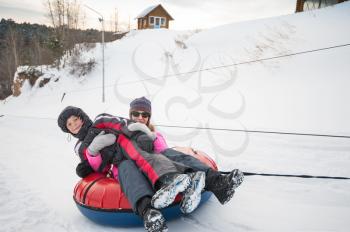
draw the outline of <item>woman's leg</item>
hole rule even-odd
[[[179,166],[174,165],[174,163],[170,160],[164,156],[156,154],[148,153],[142,150],[132,141],[123,135],[119,135],[117,142],[120,146],[120,150],[127,159],[134,161],[136,165],[145,175],[152,185],[152,186],[156,191],[152,198],[152,206],[159,209],[166,207],[172,203],[175,199],[178,193],[185,191],[189,186],[191,182],[190,175],[184,174],[185,170],[179,170]]]
[[[119,144],[121,151],[126,158],[135,162],[136,166],[140,168],[140,169],[150,181],[153,187],[155,187],[156,183],[161,177],[165,175],[175,173],[173,174],[180,173],[176,166],[172,162],[164,156],[155,155],[157,154],[148,153],[142,150],[132,141],[122,134],[118,136],[117,143]]]
[[[168,148],[162,152],[163,155],[177,163],[179,163],[189,167],[194,171],[202,171],[206,173],[205,180],[205,189],[214,193],[214,194],[222,205],[226,203],[233,197],[235,190],[242,182],[244,177],[242,172],[237,169],[235,169],[227,175],[223,175],[219,172],[211,168],[210,167],[194,157],[190,155],[183,153],[171,148]],[[191,211],[189,210],[184,207],[184,211]],[[191,192],[191,196],[193,199],[193,195]],[[189,190],[188,188],[187,192],[191,191]],[[193,193],[195,190],[191,190]]]
[[[169,148],[160,153],[162,154],[169,159],[173,161],[181,164],[187,166],[187,167],[192,169],[192,171],[202,171],[206,173],[207,173],[208,170],[211,169],[209,166],[192,156],[178,151],[174,149],[170,148]]]

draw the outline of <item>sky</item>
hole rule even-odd
[[[177,30],[190,30],[210,28],[221,25],[235,22],[251,20],[289,14],[293,14],[295,10],[296,0],[247,0],[243,1],[239,0],[219,0],[215,1],[203,0],[165,0],[161,1],[157,0],[102,0],[98,1],[92,0],[80,0],[86,19],[85,28],[95,28],[100,29],[100,24],[98,21],[98,15],[83,5],[88,6],[101,13],[104,17],[106,22],[105,26],[107,30],[111,28],[114,15],[117,9],[120,24],[119,28],[126,29],[130,23],[130,29],[136,28],[136,22],[135,17],[146,8],[153,5],[162,4],[165,8],[175,20],[170,23],[170,28]],[[0,0],[0,18],[12,19],[18,22],[28,22],[42,24],[49,24],[44,4],[48,0]]]

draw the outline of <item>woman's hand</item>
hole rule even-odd
[[[136,123],[133,123],[129,125],[128,126],[128,130],[131,131],[140,131],[146,134],[150,139],[155,140],[156,136],[155,133],[154,133],[144,124],[138,122],[134,122]]]

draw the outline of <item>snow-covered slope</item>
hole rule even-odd
[[[350,135],[350,111],[349,74],[350,46],[346,46],[280,58],[244,64],[240,63],[346,44],[350,44],[350,32],[347,25],[350,20],[350,2],[319,10],[268,19],[231,24],[204,31],[186,31],[148,30],[131,32],[121,40],[106,44],[105,59],[106,102],[102,104],[102,82],[101,49],[99,45],[84,54],[85,58],[94,57],[99,62],[95,70],[83,78],[74,78],[67,67],[58,71],[45,67],[46,76],[60,81],[50,81],[44,88],[23,88],[22,96],[9,98],[0,103],[0,146],[0,213],[1,231],[125,231],[126,229],[101,227],[92,223],[79,214],[72,199],[73,188],[78,179],[73,171],[78,160],[73,154],[74,141],[69,141],[57,127],[56,118],[60,111],[67,105],[81,106],[92,118],[102,111],[127,117],[128,104],[133,98],[145,95],[152,99],[154,113],[153,122],[157,124],[204,127]],[[250,230],[279,231],[346,231],[350,224],[346,217],[350,212],[350,182],[343,180],[325,180],[267,177],[247,177],[234,198],[228,205],[222,206],[213,198],[199,210],[191,215],[168,223],[170,231],[246,231]],[[228,170],[238,167],[244,171],[341,176],[350,176],[350,151],[349,139],[284,135],[249,134],[236,132],[158,127],[168,139],[170,145],[192,146],[205,151],[215,159],[221,169]],[[131,230],[143,231],[143,227]]]

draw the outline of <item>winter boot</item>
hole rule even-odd
[[[244,175],[243,172],[238,169],[233,169],[235,170],[232,170],[230,174],[232,174],[232,181],[234,182],[234,186],[236,186],[233,188],[238,188],[236,187],[240,186],[244,179]]]
[[[158,191],[153,195],[151,203],[154,208],[159,209],[165,208],[174,202],[176,196],[180,193],[186,190],[190,184],[191,179],[189,175],[185,174],[169,174],[162,176],[158,182],[159,184],[160,182],[160,187]]]
[[[168,231],[168,228],[165,222],[165,220],[163,216],[159,210],[152,208],[148,208],[144,214],[143,217],[144,223],[144,227],[147,232],[164,232]]]
[[[222,175],[219,173],[215,171],[211,171],[208,173],[208,177],[206,180],[206,189],[214,194],[221,204],[226,204],[233,196],[236,188],[242,183],[243,179],[243,174],[240,170],[236,169],[235,169],[226,175]]]
[[[180,209],[184,214],[188,214],[194,211],[198,206],[201,200],[201,193],[205,186],[205,173],[201,171],[197,171],[199,172],[192,173],[190,174],[191,178],[191,183],[189,187],[185,190],[184,195],[180,204]]]

